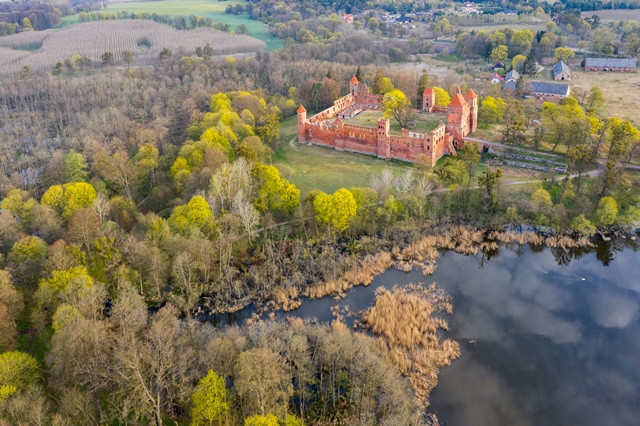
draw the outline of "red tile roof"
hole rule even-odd
[[[459,93],[456,93],[456,94],[451,101],[449,105],[450,106],[462,106],[467,105],[467,103],[463,96]]]
[[[301,105],[300,106],[297,111],[299,113],[308,111],[303,107],[305,106]]]

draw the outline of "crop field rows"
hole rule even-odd
[[[192,54],[197,47],[203,47],[207,42],[212,46],[214,55],[226,55],[253,52],[265,49],[265,43],[247,35],[235,35],[212,29],[206,28],[179,31],[168,26],[150,21],[138,20],[119,20],[82,23],[61,29],[33,32],[25,32],[0,38],[0,74],[16,73],[26,65],[32,70],[42,70],[53,69],[57,62],[61,62],[76,54],[87,57],[94,62],[101,62],[103,53],[112,52],[115,62],[122,62],[122,51],[131,51],[134,56],[134,64],[149,64],[156,60],[163,49],[167,48],[175,52],[183,48],[186,54]]]

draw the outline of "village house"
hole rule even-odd
[[[630,59],[614,58],[586,58],[584,66],[585,71],[599,71],[622,72],[636,72],[637,60],[634,58]]]
[[[554,80],[570,80],[571,78],[571,72],[569,67],[562,60],[560,61],[554,65],[553,70],[553,74]]]
[[[493,84],[501,84],[503,81],[504,83],[504,78],[498,74],[496,73],[490,78],[490,82]]]
[[[333,148],[337,150],[362,153],[386,159],[395,159],[412,162],[424,157],[432,167],[445,154],[456,155],[456,150],[464,147],[464,137],[477,129],[478,98],[471,88],[463,96],[459,88],[447,108],[436,106],[436,94],[432,87],[427,87],[423,93],[422,111],[417,113],[428,117],[435,116],[434,126],[425,131],[412,131],[403,128],[392,133],[390,120],[383,117],[382,95],[371,94],[367,85],[353,76],[350,82],[350,93],[334,101],[332,106],[308,118],[306,109],[301,104],[297,112],[298,141]],[[376,118],[375,126],[366,126],[353,122],[360,114],[373,114]]]

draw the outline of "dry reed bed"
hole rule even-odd
[[[77,54],[87,57],[93,61],[100,63],[103,54],[108,51],[112,53],[116,62],[123,62],[122,51],[133,51],[135,64],[145,65],[157,61],[160,51],[168,47],[175,55],[182,49],[186,55],[193,53],[197,47],[201,47],[208,43],[212,46],[215,55],[223,55],[253,52],[265,49],[265,43],[250,36],[230,34],[215,29],[201,28],[190,30],[177,30],[167,25],[144,20],[116,20],[81,23],[60,29],[34,33],[26,32],[0,38],[0,46],[18,49],[41,43],[41,48],[17,59],[4,55],[0,56],[0,73],[13,73],[28,65],[33,70],[52,70],[57,63]],[[140,42],[148,40],[149,47]]]
[[[450,298],[440,289],[436,289],[435,283],[426,288],[414,284],[403,288],[394,287],[392,291],[381,288],[376,291],[376,298],[373,306],[365,312],[362,318],[361,325],[377,337],[377,344],[389,357],[402,374],[408,377],[421,404],[425,407],[429,404],[429,393],[436,386],[439,368],[449,365],[452,361],[460,356],[460,350],[457,342],[447,339],[440,341],[436,333],[439,329],[448,330],[448,325],[445,319],[434,317],[435,312],[452,312],[453,308]]]
[[[298,309],[302,303],[302,299],[299,299],[299,290],[295,287],[288,287],[286,288],[277,288],[272,292],[270,301],[266,304],[266,309],[277,310],[281,309],[286,312]]]
[[[381,274],[394,264],[391,253],[382,251],[374,255],[367,255],[359,265],[351,269],[335,280],[331,280],[315,286],[309,287],[306,291],[306,295],[311,299],[323,297],[332,294],[339,294],[344,292],[353,286],[360,285],[368,286],[372,282],[374,277]]]
[[[310,287],[306,291],[306,295],[313,299],[335,294],[342,297],[347,290],[353,286],[360,285],[369,285],[375,276],[382,274],[385,270],[395,265],[397,269],[408,272],[415,268],[421,270],[424,276],[433,274],[436,267],[436,260],[439,255],[438,250],[445,249],[468,255],[475,255],[481,251],[497,250],[500,243],[508,244],[515,243],[521,245],[530,244],[561,248],[593,247],[592,243],[586,238],[574,238],[563,235],[556,235],[546,237],[534,232],[495,231],[487,232],[475,228],[457,225],[438,228],[430,234],[420,238],[403,248],[395,247],[389,252],[383,251],[372,256],[368,256],[357,266],[348,271],[338,278]]]

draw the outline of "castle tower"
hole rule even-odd
[[[350,81],[350,92],[352,95],[356,95],[355,94],[359,81],[355,75],[353,75]]]
[[[470,109],[468,103],[462,95],[460,89],[458,88],[456,93],[450,103],[447,110],[448,114],[447,119],[447,132],[451,134],[456,148],[461,148],[463,144],[463,137],[469,133],[469,116]]]
[[[474,132],[477,127],[478,103],[477,95],[475,93],[470,87],[464,97],[468,104],[470,109],[469,114],[469,132]]]
[[[300,105],[300,106],[297,111],[297,125],[298,137],[298,141],[301,142],[305,140],[306,122],[306,112],[307,112],[303,105]]]
[[[377,120],[377,154],[379,158],[390,158],[390,120],[382,118]]]
[[[434,89],[430,87],[426,87],[423,93],[423,97],[422,106],[423,111],[431,113],[432,111],[433,113],[433,108],[435,105],[435,93]]]

